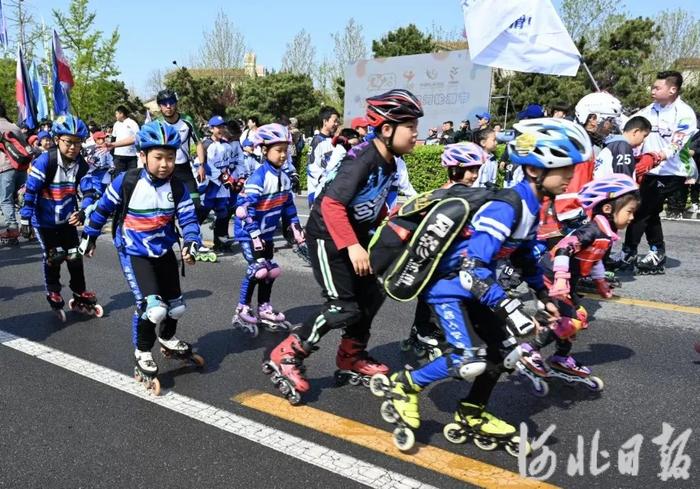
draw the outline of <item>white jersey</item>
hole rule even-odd
[[[307,167],[307,190],[310,195],[316,195],[321,189],[320,185],[326,174],[325,170],[328,164],[334,148],[332,144],[332,137],[325,137],[318,142],[313,150],[313,154],[309,154],[309,161]]]
[[[649,120],[652,126],[652,130],[642,146],[642,153],[651,152],[663,153],[667,158],[659,165],[648,173],[656,175],[663,176],[673,175],[687,177],[693,174],[695,170],[695,165],[693,160],[685,146],[690,138],[697,130],[697,120],[693,109],[679,98],[673,102],[663,107],[656,103],[652,104],[635,114],[644,117]]]
[[[207,147],[207,173],[210,179],[211,183],[219,187],[215,197],[220,198],[226,198],[230,196],[229,190],[222,183],[222,177],[229,174],[236,178],[240,176],[238,174],[240,170],[236,168],[236,161],[233,147],[227,142],[223,140],[213,141]]]
[[[417,195],[417,193],[410,181],[407,167],[405,161],[400,157],[395,157],[396,164],[397,168],[397,172],[396,183],[398,188],[398,192],[409,198]]]

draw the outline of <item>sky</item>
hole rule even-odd
[[[332,58],[333,44],[331,34],[342,30],[351,16],[362,25],[370,56],[371,40],[380,38],[384,33],[413,22],[422,30],[429,30],[433,23],[449,31],[463,28],[460,0],[354,0],[350,1],[308,0],[227,1],[211,0],[182,1],[178,0],[90,0],[90,9],[96,12],[96,28],[108,34],[117,26],[121,36],[117,50],[116,61],[121,73],[120,78],[140,96],[150,95],[147,80],[155,69],[167,70],[173,67],[172,60],[177,61],[179,66],[186,66],[201,44],[203,31],[211,26],[218,11],[223,10],[243,34],[249,47],[257,54],[257,64],[278,70],[288,42],[303,28],[310,33],[317,52],[317,63],[325,56]],[[688,0],[632,0],[626,2],[626,11],[633,16],[652,16],[660,10],[682,8],[691,12],[696,18],[700,18],[700,2]],[[43,16],[48,26],[53,24],[52,9],[67,11],[69,0],[24,0],[24,4],[39,21]],[[559,6],[562,0],[553,0],[554,6]]]

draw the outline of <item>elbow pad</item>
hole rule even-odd
[[[489,276],[483,279],[478,277],[476,273],[476,268],[482,267],[486,267],[485,263],[473,258],[464,258],[459,274],[460,283],[464,289],[468,291],[478,300],[484,295],[495,282],[492,277]]]

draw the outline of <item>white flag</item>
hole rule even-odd
[[[571,76],[576,75],[580,62],[580,54],[553,6],[550,0],[461,0],[464,14],[465,26],[472,63],[518,71]]]

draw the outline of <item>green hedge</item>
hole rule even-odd
[[[441,165],[441,157],[444,147],[440,145],[432,145],[424,146],[417,146],[412,153],[404,156],[408,171],[410,180],[417,192],[422,192],[432,190],[441,186],[447,181],[447,174],[445,169]],[[299,173],[301,185],[302,189],[306,190],[307,177],[306,172],[306,168],[308,157],[309,146],[307,144],[302,151]],[[494,153],[499,159],[505,148],[505,145],[499,145]],[[499,186],[503,179],[500,171],[498,182]]]

